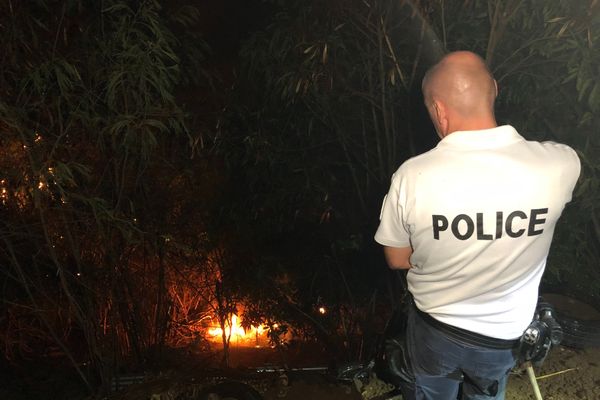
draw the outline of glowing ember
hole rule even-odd
[[[323,307],[319,307],[318,312],[323,315],[326,313],[326,309]]]

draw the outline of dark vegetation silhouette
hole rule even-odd
[[[261,26],[248,28],[241,43],[226,42],[235,55],[222,53],[218,36],[213,33],[211,47],[202,35],[207,19],[201,6],[190,1],[66,0],[28,2],[9,0],[0,3],[0,39],[3,50],[0,61],[0,249],[2,293],[0,340],[4,365],[14,365],[58,351],[69,363],[89,391],[107,390],[112,377],[121,370],[147,368],[160,362],[165,349],[202,343],[208,320],[226,328],[234,313],[240,313],[245,326],[261,324],[269,327],[274,344],[289,331],[300,338],[320,341],[336,359],[357,359],[367,354],[376,330],[399,302],[402,289],[397,276],[388,271],[372,238],[382,198],[394,169],[405,159],[435,146],[435,136],[419,99],[421,74],[446,50],[471,49],[485,57],[499,83],[498,120],[515,125],[526,138],[565,142],[579,151],[584,169],[575,197],[558,227],[544,282],[546,290],[561,290],[596,305],[600,302],[599,138],[600,114],[600,36],[599,3],[594,1],[534,0],[394,1],[390,0],[254,1]],[[223,362],[227,365],[230,337],[223,333]]]

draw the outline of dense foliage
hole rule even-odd
[[[4,356],[11,360],[48,351],[48,338],[69,357],[85,382],[92,385],[80,365],[91,365],[106,384],[122,355],[131,355],[138,363],[148,357],[148,349],[164,343],[169,334],[167,322],[178,313],[172,312],[167,293],[167,279],[177,279],[177,275],[166,271],[165,256],[168,237],[185,232],[185,241],[194,243],[201,234],[202,225],[189,226],[200,218],[182,214],[181,208],[189,205],[191,194],[181,197],[189,183],[205,180],[205,176],[187,177],[188,142],[195,137],[187,129],[185,112],[175,99],[177,86],[192,81],[207,49],[190,34],[176,39],[173,29],[185,30],[198,17],[194,8],[183,6],[164,10],[156,1],[3,2],[2,9],[1,119],[2,215],[3,312],[1,321]],[[182,57],[182,53],[195,58],[191,62]]]
[[[2,287],[0,341],[4,358],[13,362],[43,354],[51,343],[67,356],[91,390],[100,381],[106,386],[113,374],[124,366],[147,367],[165,346],[199,345],[210,318],[224,328],[236,312],[243,312],[244,325],[264,323],[276,344],[287,330],[323,341],[337,357],[363,357],[373,331],[401,297],[400,279],[386,269],[379,249],[372,240],[381,200],[394,170],[402,161],[435,145],[435,136],[420,100],[420,80],[425,70],[448,50],[471,49],[485,57],[499,83],[498,122],[513,124],[527,138],[565,142],[579,151],[584,169],[577,192],[557,232],[544,284],[549,289],[558,288],[600,304],[599,138],[600,112],[600,3],[595,1],[535,0],[394,1],[390,0],[268,1],[269,24],[250,35],[230,65],[208,70],[213,56],[202,38],[202,14],[186,1],[82,0],[43,0],[23,3],[9,0],[0,5],[0,40],[4,49],[0,63],[0,192]],[[80,367],[84,361],[93,365],[89,372]],[[222,334],[225,351],[231,337]]]
[[[314,214],[305,218],[321,225],[326,215],[328,228],[314,226],[317,233],[329,228],[336,232],[331,241],[333,250],[337,241],[357,246],[344,248],[349,261],[345,265],[350,272],[354,259],[360,268],[378,271],[379,260],[369,252],[380,199],[387,189],[389,177],[402,161],[433,146],[433,134],[418,95],[421,73],[446,51],[469,49],[483,55],[497,79],[500,90],[497,107],[498,121],[515,125],[526,138],[564,142],[578,150],[584,167],[579,187],[559,227],[544,283],[546,290],[564,290],[598,304],[598,228],[596,203],[598,156],[598,113],[600,106],[600,87],[597,45],[600,32],[598,5],[594,2],[486,0],[450,2],[440,1],[344,1],[323,3],[286,2],[271,25],[247,42],[243,54],[243,71],[237,103],[244,106],[229,113],[229,134],[238,133],[237,140],[244,143],[241,169],[249,175],[243,192],[261,195],[267,184],[279,189],[252,203],[260,210],[274,211],[265,205],[277,207],[277,215],[287,215],[287,222],[277,224],[275,229],[298,223],[298,208],[290,199],[301,195]]]

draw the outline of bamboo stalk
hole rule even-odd
[[[537,377],[537,381],[548,378],[563,374],[568,372],[575,371],[579,368],[569,368],[564,370],[548,374]]]
[[[528,376],[533,388],[536,400],[543,400],[535,375],[531,362],[526,362],[525,365]]]

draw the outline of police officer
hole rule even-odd
[[[580,172],[579,158],[570,147],[558,143],[526,141],[511,125],[497,126],[494,113],[497,85],[483,60],[473,52],[461,51],[448,54],[426,73],[422,85],[425,103],[432,121],[441,140],[435,148],[403,163],[393,176],[391,186],[383,204],[375,240],[383,246],[387,262],[392,269],[406,269],[408,286],[416,307],[409,317],[407,335],[408,349],[415,378],[414,398],[440,400],[455,399],[460,391],[463,399],[503,399],[508,375],[515,362],[515,346],[534,315],[539,287],[555,226],[565,205],[569,201]]]

